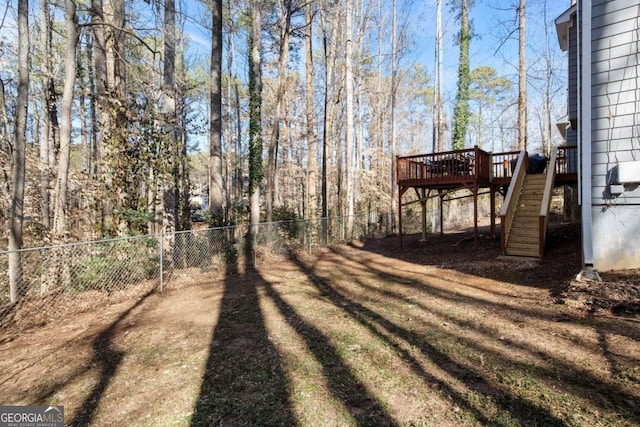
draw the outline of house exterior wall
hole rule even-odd
[[[631,268],[640,268],[640,184],[630,184],[623,187],[611,187],[618,184],[617,170],[620,162],[640,161],[640,5],[637,0],[591,0],[591,136],[590,141],[582,140],[583,144],[590,144],[591,158],[591,204],[593,251],[593,266],[600,270]],[[589,107],[582,100],[582,108]]]
[[[570,24],[567,31],[568,45],[568,87],[567,110],[568,119],[570,124],[566,131],[566,145],[575,146],[578,144],[578,28],[576,15],[575,13],[570,16]],[[572,152],[571,157],[567,159],[567,172],[574,173],[578,172],[578,152]]]
[[[571,23],[568,30],[568,103],[567,105],[569,122],[573,131],[573,136],[575,137],[577,131],[578,107],[578,27],[576,23],[576,16],[574,13],[571,17]],[[568,134],[567,137],[567,145],[577,145],[577,138],[570,139]]]

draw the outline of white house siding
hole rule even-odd
[[[592,0],[591,61],[591,184],[593,256],[594,267],[600,270],[631,268],[640,268],[640,185],[626,185],[622,194],[612,194],[610,184],[617,184],[617,165],[621,162],[640,160],[640,5],[638,0]]]

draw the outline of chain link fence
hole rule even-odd
[[[184,277],[218,271],[238,264],[245,254],[249,230],[247,225],[140,236],[36,248],[0,252],[0,328],[20,322],[29,326],[45,323],[53,317],[59,317],[68,312],[82,311],[116,301],[134,298],[157,289],[161,291]],[[311,250],[315,247],[371,238],[385,237],[391,233],[391,215],[384,213],[370,213],[350,217],[323,218],[316,221],[299,220],[259,224],[252,236],[253,253],[281,254],[291,250]],[[405,218],[405,231],[410,232],[418,226]],[[18,279],[10,280],[9,264],[13,264],[11,271]],[[348,232],[351,218],[352,232]]]

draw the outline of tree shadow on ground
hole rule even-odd
[[[384,334],[379,332],[384,330],[418,348],[423,355],[454,378],[462,382],[471,390],[489,397],[504,411],[524,425],[565,425],[565,421],[558,418],[544,407],[521,396],[515,395],[495,383],[495,378],[488,378],[480,367],[455,360],[423,336],[388,319],[379,313],[350,298],[329,280],[315,273],[314,269],[292,254],[292,260],[326,298],[349,313],[352,318],[367,328],[381,340],[393,346],[398,355],[410,365],[416,374],[424,378],[427,383],[435,383],[440,390],[445,390],[456,404],[472,413],[478,421],[494,423],[495,419],[488,420],[478,407],[444,381],[435,378],[424,370],[418,361],[406,351],[396,345]],[[471,339],[454,331],[474,329],[489,342],[498,341],[494,332],[471,323],[461,324],[457,318],[448,316],[437,307],[425,307],[424,310],[429,310],[456,326],[446,330],[435,324],[430,327],[438,330],[437,334],[450,335],[473,354],[491,354],[493,360],[508,368],[530,373],[541,379],[554,378],[563,383],[567,391],[590,401],[602,408],[616,408],[619,415],[634,423],[640,419],[640,414],[627,404],[635,397],[613,383],[604,382],[580,367],[555,359],[545,352],[521,343],[500,341],[501,345],[507,345],[541,360],[554,360],[550,367],[531,365],[496,350],[493,345]],[[375,300],[375,293],[379,292],[387,298],[395,298],[404,302],[421,305],[417,300],[404,301],[402,292],[369,288],[364,295]],[[403,287],[415,287],[422,291],[430,287],[423,285],[402,284]],[[467,299],[464,304],[485,305],[485,300],[471,301]],[[457,292],[451,291],[451,299],[455,302]],[[361,286],[368,287],[357,278],[352,278]],[[537,312],[526,310],[527,315],[535,316]],[[441,290],[432,297],[443,298]],[[390,279],[387,273],[383,280],[388,283]],[[400,275],[394,283],[402,283]]]
[[[290,325],[304,341],[306,346],[321,365],[329,388],[333,396],[344,404],[358,425],[367,426],[393,426],[397,424],[380,403],[355,376],[336,349],[325,335],[313,325],[307,322],[296,312],[295,308],[286,302],[270,283],[263,281],[266,296],[271,299]]]
[[[225,282],[225,292],[221,303],[219,319],[212,337],[209,356],[194,414],[191,421],[192,426],[229,425],[294,425],[298,423],[295,417],[291,400],[292,391],[281,357],[268,335],[260,305],[260,299],[266,296],[298,335],[314,358],[321,364],[330,393],[349,410],[357,425],[386,426],[397,425],[394,421],[351,371],[327,337],[318,329],[304,320],[256,269],[248,267],[244,273],[237,275],[227,275]],[[232,271],[238,266],[231,266]]]
[[[315,274],[312,269],[293,254],[292,260],[322,294],[335,305],[341,307],[356,321],[366,328],[379,339],[394,349],[398,355],[410,366],[416,375],[422,377],[425,382],[446,393],[456,405],[472,413],[476,420],[483,423],[493,423],[483,413],[481,409],[477,407],[465,396],[455,389],[451,385],[427,372],[418,360],[407,351],[401,348],[388,337],[379,331],[385,330],[392,335],[405,341],[416,348],[437,366],[453,377],[465,384],[469,389],[490,397],[496,401],[502,409],[525,424],[552,426],[565,426],[564,422],[553,415],[548,411],[518,396],[513,396],[496,387],[484,379],[480,371],[468,366],[459,363],[416,333],[404,327],[399,326],[378,313],[347,297],[335,288],[332,283],[322,277]],[[499,422],[495,425],[503,425]]]
[[[94,354],[92,360],[85,365],[90,366],[98,366],[99,372],[99,379],[76,413],[73,419],[69,424],[71,426],[85,426],[90,425],[99,407],[100,403],[105,391],[115,374],[124,356],[123,353],[112,348],[113,340],[116,335],[121,324],[125,319],[151,295],[155,292],[155,288],[152,288],[135,303],[124,312],[120,316],[98,335],[92,345]]]
[[[542,289],[548,289],[551,296],[558,297],[567,289],[571,281],[581,270],[580,228],[578,224],[563,223],[557,217],[549,226],[545,248],[545,256],[539,261],[535,262],[503,260],[499,259],[500,253],[499,227],[495,238],[490,236],[488,227],[481,227],[478,240],[473,240],[473,230],[469,229],[461,232],[453,232],[442,234],[428,234],[426,240],[417,234],[404,236],[401,249],[398,236],[367,240],[363,243],[362,250],[421,265],[430,265],[513,284]]]
[[[290,386],[282,364],[281,357],[269,338],[260,306],[258,287],[262,285],[259,275],[249,268],[242,274],[232,274],[238,271],[237,257],[233,257],[227,264],[227,271],[224,284],[225,288],[220,308],[219,317],[210,343],[209,354],[202,380],[200,391],[191,421],[191,426],[232,425],[294,425],[295,420],[289,399],[290,393]]]

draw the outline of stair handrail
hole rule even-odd
[[[557,154],[558,150],[554,148],[551,152],[549,162],[547,168],[547,172],[539,219],[539,254],[542,259],[544,252],[544,247],[546,239],[546,235],[548,220],[552,198],[552,194],[553,190],[556,171]]]
[[[501,223],[501,252],[504,256],[506,253],[506,244],[511,228],[514,219],[518,201],[524,182],[528,166],[528,154],[526,150],[522,150],[519,154],[510,184],[500,213]]]

